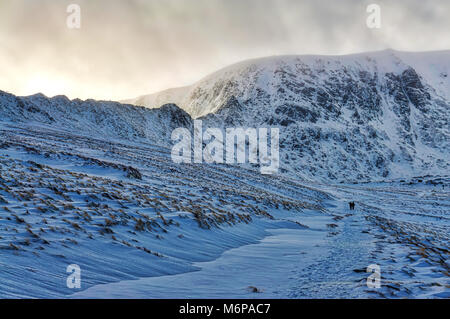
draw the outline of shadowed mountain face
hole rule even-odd
[[[384,51],[373,53],[334,57],[322,56],[292,56],[267,58],[242,62],[219,71],[201,80],[190,87],[168,90],[158,94],[138,98],[128,102],[154,107],[169,103],[173,104],[154,109],[125,105],[115,102],[69,100],[64,97],[47,98],[41,95],[18,97],[5,93],[0,93],[0,110],[3,120],[41,123],[67,129],[128,139],[149,139],[161,145],[171,146],[170,136],[173,129],[179,127],[192,127],[192,117],[203,120],[203,127],[280,127],[280,173],[313,180],[344,181],[357,181],[387,179],[429,174],[442,175],[449,171],[450,139],[450,52],[410,53]]]

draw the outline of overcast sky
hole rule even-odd
[[[291,54],[344,54],[390,48],[407,51],[450,50],[450,0],[389,0],[381,1],[349,0],[170,0],[123,1],[115,0],[0,0],[0,89],[19,95],[25,95],[42,92],[50,96],[64,94],[71,98],[124,99],[165,89],[190,84],[220,68],[245,59],[272,55]],[[72,3],[79,4],[81,9],[81,29],[69,29],[66,24],[67,6]],[[366,7],[373,2],[381,6],[381,29],[368,29]]]

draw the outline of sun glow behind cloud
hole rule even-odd
[[[48,96],[54,96],[60,94],[67,91],[71,86],[65,79],[57,76],[50,76],[42,73],[37,73],[27,78],[23,88],[24,92],[40,92]]]
[[[59,1],[55,0],[1,0],[0,7],[0,89],[19,95],[26,95],[41,92],[47,95],[64,94],[71,98],[124,99],[173,87],[187,85],[220,68],[245,59],[279,54],[344,54],[390,48],[413,51],[450,49],[450,20],[446,17],[450,11],[450,1],[438,0],[427,2],[416,0],[376,1],[382,8],[382,29],[372,31],[366,27],[366,6],[374,1],[354,0],[326,1],[318,0],[133,0],[128,1],[100,0]],[[80,31],[66,28],[66,7],[73,2],[80,4],[82,21]]]

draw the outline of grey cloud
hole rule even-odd
[[[0,89],[19,94],[30,94],[41,91],[50,95],[60,93],[70,97],[114,99],[122,99],[171,87],[189,84],[226,65],[245,59],[269,55],[292,54],[341,54],[390,48],[412,51],[450,49],[449,1],[391,0],[378,1],[348,0],[331,1],[311,0],[153,0],[146,1],[92,0],[51,1],[47,0],[1,0],[0,5]],[[370,30],[365,25],[366,15],[365,8],[369,3],[378,3],[382,9],[382,30]],[[78,30],[66,29],[66,6],[71,3],[79,3],[82,11],[82,28]]]

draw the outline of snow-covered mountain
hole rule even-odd
[[[440,174],[449,170],[450,136],[450,51],[410,53],[388,50],[379,52],[340,56],[285,56],[264,58],[242,62],[223,69],[208,76],[191,86],[140,97],[127,102],[154,108],[167,103],[177,104],[194,118],[200,118],[207,122],[206,126],[237,126],[252,127],[275,126],[281,129],[281,170],[306,179],[347,180],[360,180],[394,178],[422,174]]]
[[[171,133],[177,127],[192,127],[193,118],[203,119],[203,127],[280,127],[280,173],[302,179],[338,182],[380,180],[411,177],[421,175],[444,175],[449,172],[450,136],[450,51],[419,53],[407,53],[388,50],[379,52],[344,56],[290,56],[272,57],[247,61],[228,67],[208,76],[191,86],[167,90],[156,95],[144,96],[130,102],[147,106],[141,107],[115,102],[87,100],[70,100],[63,96],[48,98],[40,94],[27,97],[18,97],[0,91],[0,112],[2,119],[17,122],[35,122],[87,134],[136,140],[143,139],[167,147],[172,146]]]
[[[169,104],[155,110],[109,101],[81,100],[77,99],[71,100],[64,96],[57,96],[50,98],[40,94],[24,97],[18,97],[8,93],[0,91],[0,120],[18,123],[33,123],[46,125],[56,129],[63,129],[85,135],[118,138],[131,140],[140,139],[148,139],[157,144],[167,146],[172,130],[180,126],[189,127],[192,120],[188,114],[176,106]]]

